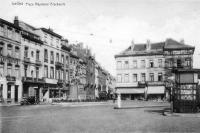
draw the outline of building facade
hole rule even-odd
[[[20,101],[22,97],[22,89],[21,74],[22,62],[20,56],[21,58],[21,31],[20,27],[2,19],[0,19],[0,101],[5,103],[9,103],[16,102]]]
[[[193,52],[192,52],[186,56],[190,56],[190,63],[187,63],[188,57],[186,60],[185,57],[184,50],[188,49],[194,52],[194,47],[178,42],[172,39],[168,39],[164,42],[152,43],[148,40],[146,44],[134,44],[133,41],[130,47],[119,54],[115,55],[117,72],[117,76],[116,91],[121,94],[123,98],[135,99],[139,99],[143,98],[147,99],[156,98],[164,98],[166,90],[165,87],[165,82],[169,75],[169,69],[171,73],[169,64],[176,64],[176,67],[182,64],[188,64],[192,68],[192,58]],[[178,49],[183,50],[181,53],[180,51],[178,59],[167,54],[173,51],[177,51]],[[169,60],[173,60],[174,62],[169,63]],[[177,62],[177,60],[182,60],[180,61]],[[184,67],[186,66],[181,66]]]
[[[16,16],[13,23],[0,19],[0,103],[9,103],[20,102],[23,97],[27,97],[34,96],[37,100],[45,102],[52,102],[52,100],[71,99],[79,100],[86,99],[96,99],[95,91],[100,85],[100,91],[108,91],[108,77],[107,79],[108,72],[98,66],[95,72],[95,57],[91,54],[91,50],[87,48],[83,48],[83,44],[81,43],[71,45],[69,42],[60,35],[56,33],[51,29],[41,28],[37,28],[18,19]],[[101,76],[101,82],[99,76],[99,72]]]

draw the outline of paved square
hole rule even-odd
[[[99,105],[89,106],[80,106],[70,107],[59,105],[44,105],[24,106],[0,107],[1,114],[0,119],[1,120],[0,124],[2,133],[73,133],[77,132],[82,133],[82,132],[99,133],[111,132],[115,133],[130,132],[200,132],[200,118],[171,117],[165,116],[162,115],[163,109],[169,108],[169,103],[147,102],[138,102],[130,101],[122,104],[126,108],[122,109],[113,109],[114,105],[112,103],[108,103]]]

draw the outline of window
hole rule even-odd
[[[36,60],[39,61],[40,55],[40,51],[38,49],[36,52]]]
[[[162,67],[162,59],[158,59],[158,67]]]
[[[33,70],[31,70],[31,76],[33,79],[34,75]]]
[[[134,60],[133,63],[133,68],[137,68],[137,60]]]
[[[149,63],[151,69],[152,68],[154,67],[154,63],[153,60],[150,60],[150,65]]]
[[[64,78],[64,74],[62,73],[64,73],[62,69],[61,71],[61,80],[65,79]]]
[[[8,46],[8,51],[7,51],[9,56],[13,55],[12,54],[12,46],[13,45],[9,44],[8,44],[7,48]]]
[[[154,81],[154,73],[150,73],[150,81]]]
[[[48,79],[48,66],[44,66],[44,77],[47,77]]]
[[[145,68],[145,60],[141,60],[141,68]]]
[[[120,83],[122,82],[122,78],[121,74],[118,74],[117,77],[117,82]]]
[[[15,52],[17,59],[19,57],[20,51],[19,47],[16,46],[15,48]]]
[[[69,74],[67,70],[66,73],[66,79],[65,77],[66,81],[68,81],[68,78]]]
[[[129,62],[127,61],[125,61],[124,68],[127,69],[129,68]]]
[[[19,78],[20,76],[20,71],[19,66],[15,66],[15,74],[16,78]]]
[[[145,73],[141,73],[141,81],[144,81],[142,82],[146,81],[146,78]]]
[[[7,99],[10,99],[11,97],[11,85],[7,85]]]
[[[124,78],[126,84],[127,83],[129,82],[129,74],[125,74],[125,80]]]
[[[31,51],[31,57],[34,57],[34,51]]]
[[[28,65],[24,65],[24,76],[27,77],[27,73]]]
[[[133,82],[137,82],[138,81],[137,78],[137,74],[133,74]]]
[[[54,78],[54,67],[51,67],[50,72],[50,78]]]
[[[2,24],[0,24],[0,35],[3,35],[4,33],[4,28]]]
[[[39,78],[39,67],[36,67],[36,78]]]
[[[59,53],[57,53],[56,56],[56,61],[59,62]]]
[[[48,50],[46,48],[44,51],[44,62],[47,62],[48,64]]]
[[[61,57],[61,61],[64,65],[64,55],[62,55]]]
[[[3,55],[3,47],[0,47],[0,55]]]
[[[162,73],[158,73],[158,81],[162,81],[163,79]]]
[[[51,64],[55,63],[54,62],[54,54],[52,50],[51,52],[51,57],[50,55]]]
[[[189,58],[185,59],[186,66],[191,66],[191,60],[192,59]]]
[[[28,58],[28,47],[25,47],[24,53],[24,57]]]
[[[10,76],[11,76],[12,72],[12,65],[8,64],[7,69],[7,75]]]
[[[122,62],[121,61],[117,61],[117,69],[122,69]]]
[[[66,56],[66,65],[70,64],[69,63],[69,58],[70,57]]]
[[[55,70],[55,79],[59,79],[59,75],[58,77],[59,73],[58,75],[59,71],[60,70]]]
[[[12,38],[12,28],[8,27],[7,30],[9,39],[10,38]]]
[[[3,77],[4,73],[4,64],[0,64],[0,77]]]
[[[182,66],[182,62],[181,59],[177,59],[177,67],[181,67]]]

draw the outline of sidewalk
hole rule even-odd
[[[10,103],[4,104],[6,103],[0,103],[0,107],[4,107],[2,106],[6,107],[13,106],[17,106],[21,104],[17,103]]]
[[[105,105],[113,105],[115,104],[109,101],[104,101],[106,102],[68,102],[54,103],[50,103],[53,105],[60,105],[65,107],[69,107],[84,106],[90,106]]]

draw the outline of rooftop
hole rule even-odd
[[[120,53],[114,56],[116,57],[114,58],[119,57],[134,56],[138,56],[155,55],[162,55],[164,50],[175,50],[179,49],[177,50],[186,49],[194,49],[195,47],[178,42],[172,39],[167,39],[167,40],[162,42],[152,43],[146,44],[148,43],[138,44],[133,44],[126,49]]]

